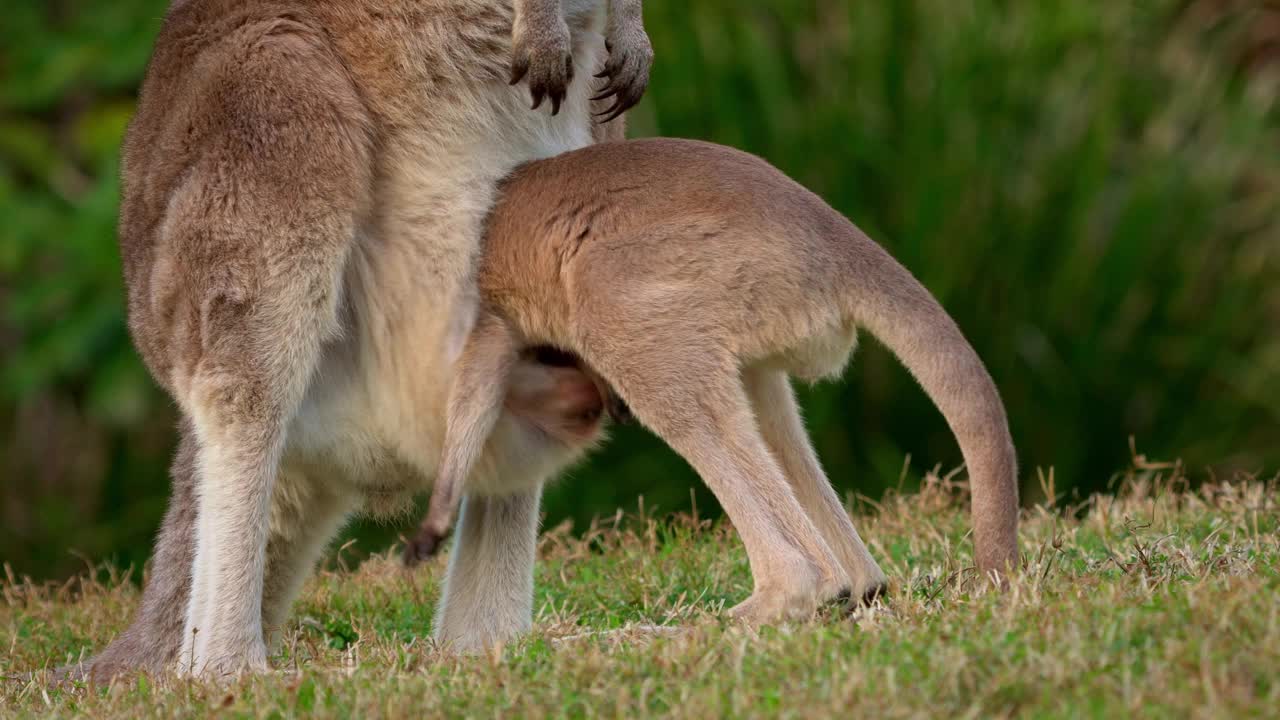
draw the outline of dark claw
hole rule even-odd
[[[597,101],[605,99],[612,96],[618,95],[624,88],[619,78],[615,74],[605,85],[592,99],[592,101]]]
[[[603,88],[600,89],[596,95],[592,97],[592,101],[598,101],[617,94],[621,91],[621,87],[616,76],[610,78]]]
[[[527,78],[531,100],[531,109],[537,110],[546,99],[550,101],[552,115],[558,114],[567,96],[567,88],[574,75],[573,59],[566,56],[563,67],[564,76],[556,75],[559,68],[548,70],[540,64],[536,64],[527,59],[512,64],[512,80],[513,84]]]
[[[531,110],[537,110],[549,99],[552,115],[558,114],[566,99],[568,86],[572,81],[575,71],[573,58],[569,51],[571,45],[567,25],[563,30],[563,37],[542,33],[536,43],[528,45],[522,42],[513,43],[510,65],[509,84],[514,86],[523,82],[529,86]]]
[[[647,42],[630,52],[623,52],[616,55],[611,54],[602,70],[595,74],[595,78],[608,78],[607,83],[591,98],[594,103],[613,97],[614,101],[609,109],[595,114],[596,121],[602,123],[612,121],[637,104],[643,96],[648,84],[649,66],[653,58]]]
[[[529,69],[529,61],[526,59],[512,62],[509,84],[513,86],[519,83],[526,75]]]
[[[613,105],[607,110],[595,115],[598,121],[603,124],[611,121],[623,114],[626,110],[633,106],[638,99],[631,99],[630,96],[624,97],[620,95]]]

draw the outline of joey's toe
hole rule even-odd
[[[438,551],[443,539],[439,534],[427,531],[423,531],[406,545],[402,557],[405,567],[413,568],[434,556]]]

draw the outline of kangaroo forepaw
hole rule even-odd
[[[654,55],[649,38],[642,28],[631,28],[610,37],[606,42],[609,56],[602,71],[596,74],[596,78],[608,78],[607,84],[591,99],[598,101],[612,97],[615,101],[611,107],[597,115],[597,122],[608,122],[616,118],[639,102],[647,88]]]
[[[532,100],[532,109],[538,109],[546,98],[551,101],[552,115],[558,114],[574,76],[574,70],[569,27],[562,20],[559,25],[542,31],[521,33],[513,43],[510,84],[514,85],[527,78]]]

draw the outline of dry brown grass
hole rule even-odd
[[[886,604],[845,616],[834,611],[814,623],[753,631],[723,624],[718,612],[749,591],[745,558],[731,527],[687,516],[656,518],[642,512],[601,521],[580,537],[557,527],[544,534],[539,565],[537,626],[530,637],[484,657],[458,658],[439,652],[427,638],[444,564],[406,575],[392,554],[377,556],[351,571],[338,564],[308,585],[273,673],[221,688],[170,678],[129,679],[106,687],[56,689],[39,680],[0,684],[0,710],[4,715],[162,717],[223,713],[243,717],[454,716],[844,716],[853,713],[895,717],[1025,715],[1044,716],[1259,716],[1280,708],[1280,505],[1278,481],[1246,477],[1189,490],[1181,466],[1148,462],[1139,456],[1114,495],[1045,504],[1026,511],[1022,531],[1025,568],[1005,594],[992,593],[972,573],[963,483],[931,475],[920,493],[856,503],[857,522],[895,583]],[[59,664],[101,645],[124,626],[137,599],[136,587],[107,567],[59,586],[37,585],[10,577],[2,585],[0,641],[7,650],[0,673]]]

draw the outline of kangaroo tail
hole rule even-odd
[[[961,448],[970,478],[976,561],[979,571],[1005,573],[1017,569],[1018,484],[1015,454],[1002,401],[984,365],[952,319],[930,293],[907,270],[878,245],[858,232],[849,276],[859,280],[848,288],[848,312],[854,321],[883,342],[911,372],[946,419]]]

